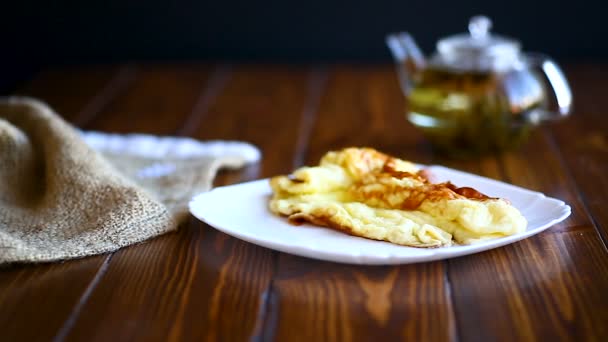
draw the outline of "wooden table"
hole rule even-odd
[[[246,181],[288,172],[299,165],[315,163],[326,150],[352,145],[367,145],[420,163],[438,163],[537,190],[566,201],[574,209],[569,219],[534,237],[495,250],[449,260],[401,266],[357,266],[318,261],[277,252],[237,240],[193,219],[176,232],[106,255],[47,265],[11,266],[0,270],[0,341],[71,340],[102,341],[127,340],[305,340],[398,340],[421,341],[608,340],[608,94],[608,66],[576,65],[565,68],[575,95],[575,111],[571,119],[540,128],[521,151],[474,161],[447,160],[433,154],[423,137],[407,123],[403,114],[405,104],[391,66],[354,66],[309,67],[222,65],[129,65],[55,69],[42,72],[16,92],[44,99],[73,124],[88,130],[183,135],[204,139],[238,139],[252,142],[263,150],[263,162],[242,171],[221,173],[217,185]]]

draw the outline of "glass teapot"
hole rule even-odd
[[[538,54],[521,53],[519,42],[512,39],[490,34],[491,21],[485,16],[476,16],[469,21],[469,34],[460,34],[441,39],[437,44],[437,51],[429,59],[425,58],[409,33],[397,33],[388,35],[386,41],[396,62],[400,84],[408,102],[407,120],[423,131],[437,149],[453,155],[475,155],[507,149],[517,146],[526,139],[532,128],[542,122],[554,120],[570,114],[572,95],[568,82],[558,65],[549,58]]]

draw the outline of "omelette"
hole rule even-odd
[[[523,215],[505,199],[489,197],[472,188],[466,187],[457,187],[449,182],[441,183],[432,183],[425,171],[414,164],[382,153],[370,148],[347,148],[342,150],[328,152],[322,158],[318,166],[302,167],[289,174],[271,178],[270,183],[273,193],[269,203],[270,212],[285,217],[292,223],[299,224],[306,222],[338,230],[356,236],[408,246],[427,248],[449,246],[453,244],[471,244],[482,241],[511,235],[525,231],[527,222]]]

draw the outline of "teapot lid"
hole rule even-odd
[[[470,19],[468,27],[470,34],[459,34],[440,39],[437,44],[437,48],[440,58],[445,65],[451,67],[468,70],[502,70],[512,67],[519,59],[520,45],[518,41],[505,37],[497,35],[492,35],[490,31],[492,24],[491,20],[485,16],[475,16]]]

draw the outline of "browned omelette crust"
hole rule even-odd
[[[307,222],[319,226],[331,228],[353,236],[360,236],[356,234],[350,226],[340,224],[331,218],[336,214],[329,211],[322,213],[317,213],[315,216],[304,213],[298,212],[288,216],[288,222],[294,225],[301,225]]]
[[[415,173],[405,172],[399,170],[400,159],[390,156],[369,148],[357,149],[350,148],[344,151],[353,154],[360,154],[360,158],[353,157],[352,160],[360,160],[361,164],[352,167],[359,171],[358,178],[349,190],[359,202],[368,203],[372,200],[382,205],[375,205],[386,209],[415,210],[425,201],[434,201],[458,199],[468,199],[481,201],[494,199],[470,187],[457,187],[449,182],[431,184],[429,172],[423,169]],[[394,183],[394,179],[402,180],[408,178],[422,183],[415,187],[404,187]],[[401,199],[398,201],[390,200],[391,196]]]

